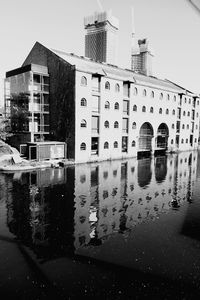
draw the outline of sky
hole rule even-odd
[[[104,10],[112,10],[112,14],[119,19],[119,25],[118,66],[130,69],[131,43],[131,6],[134,6],[134,20],[136,35],[137,39],[144,38],[148,38],[154,55],[153,66],[153,72],[156,77],[169,79],[196,93],[200,94],[200,10],[196,10],[189,0],[36,0],[32,1],[28,0],[0,0],[0,103],[2,106],[4,94],[3,83],[6,71],[20,67],[35,43],[37,41],[50,48],[61,50],[79,55],[84,55],[84,29],[83,22],[84,16],[90,15],[99,10],[101,5]],[[197,5],[200,9],[200,0],[192,0]]]

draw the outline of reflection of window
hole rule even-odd
[[[82,119],[84,120],[81,120],[80,126],[85,128],[86,126],[87,128],[87,124],[86,120]]]
[[[183,129],[185,129],[185,125],[183,123],[182,128]]]
[[[136,129],[136,122],[133,122],[132,125],[132,129]]]
[[[117,102],[115,102],[114,109],[118,110],[119,108],[119,103]]]
[[[135,147],[136,144],[134,140],[132,142],[132,147]]]
[[[119,126],[119,124],[116,120],[114,123],[114,128],[118,128]]]
[[[105,89],[110,90],[110,83],[107,81],[105,84]]]
[[[80,150],[86,150],[86,144],[85,143],[81,143],[80,148]]]
[[[85,76],[82,76],[81,81],[81,85],[83,86],[87,86],[87,80]]]
[[[184,143],[184,139],[181,139],[181,143]]]
[[[109,122],[107,121],[104,122],[104,127],[107,128],[109,128]]]
[[[118,142],[116,140],[114,143],[114,148],[118,148]]]
[[[110,143],[106,142],[104,144],[104,149],[108,149],[109,148],[109,144]]]
[[[81,106],[87,106],[87,102],[85,98],[82,98],[81,101]]]
[[[172,129],[174,129],[175,125],[173,123],[172,125]]]
[[[110,108],[110,104],[109,101],[106,101],[105,104],[105,109],[109,109]]]
[[[173,138],[171,141],[171,144],[173,144]]]

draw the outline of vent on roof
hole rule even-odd
[[[74,53],[70,53],[70,55],[74,56]]]

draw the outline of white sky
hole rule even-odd
[[[200,13],[191,5],[189,0],[100,0],[104,10],[112,9],[113,15],[119,19],[120,25],[119,34],[118,65],[123,67],[130,68],[131,38],[131,6],[134,5],[135,21],[135,26],[137,38],[143,38],[148,37],[154,51],[154,56],[153,69],[155,76],[169,79],[195,92],[200,93]],[[3,80],[7,71],[20,67],[36,41],[40,42],[45,46],[56,49],[75,53],[79,55],[84,55],[84,36],[83,17],[89,15],[99,9],[98,0],[36,0],[32,1],[28,0],[0,0],[0,103],[3,103]],[[193,0],[197,4],[200,8],[200,0]]]

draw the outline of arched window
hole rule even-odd
[[[143,91],[143,96],[145,97],[147,94],[147,92],[145,88]]]
[[[199,99],[197,102],[197,105],[199,105]]]
[[[116,140],[114,143],[114,148],[118,148],[118,142]]]
[[[86,120],[82,119],[80,125],[80,127],[82,127],[86,128],[87,127],[87,123]]]
[[[174,98],[174,102],[176,102],[176,96],[174,94],[173,100]]]
[[[110,143],[106,142],[104,144],[104,149],[108,149],[109,148],[109,144]]]
[[[175,110],[173,109],[172,111],[172,115],[175,115]]]
[[[136,129],[136,122],[133,122],[132,125],[132,129]]]
[[[87,78],[84,76],[82,76],[81,79],[81,85],[83,86],[87,86]]]
[[[107,80],[105,84],[105,89],[110,90],[110,84]]]
[[[154,94],[155,95],[153,90],[152,92],[151,90],[151,98],[154,98]]]
[[[173,123],[172,125],[172,129],[176,128],[175,127]]]
[[[153,113],[154,110],[153,107],[150,107],[150,113]]]
[[[133,107],[133,111],[137,111],[137,105],[134,105]]]
[[[132,147],[135,147],[136,145],[136,143],[133,139],[132,143]]]
[[[187,129],[189,129],[189,124],[187,124]]]
[[[171,141],[171,144],[173,144],[173,138]]]
[[[167,94],[167,100],[170,100],[170,96],[171,95]]]
[[[86,150],[86,145],[83,141],[83,143],[81,143],[80,148],[80,150]]]
[[[146,107],[144,105],[142,108],[142,112],[146,112]]]
[[[162,108],[159,109],[159,114],[162,114]]]
[[[105,104],[105,109],[110,109],[110,105],[109,101],[106,101]]]
[[[198,129],[198,125],[196,123],[196,129]]]
[[[115,102],[114,109],[119,110],[119,103],[117,102]]]
[[[162,100],[163,98],[163,93],[160,93],[159,99]]]
[[[189,110],[187,115],[190,116],[190,113]]]
[[[188,139],[186,139],[186,143],[188,143]]]
[[[120,91],[120,87],[118,83],[116,83],[115,87],[115,91],[118,92]]]
[[[169,114],[169,109],[166,109],[166,114]]]
[[[183,123],[182,128],[183,129],[185,129],[185,125]]]
[[[197,140],[196,137],[194,141],[196,144]]]
[[[82,98],[81,101],[81,106],[87,106],[87,100],[84,98]]]
[[[138,91],[136,87],[134,89],[134,95],[137,95],[138,93]]]
[[[115,121],[114,124],[114,128],[119,128],[119,124],[118,121]]]
[[[198,111],[196,114],[197,119],[199,115],[198,116]]]
[[[191,104],[191,98],[189,98],[189,104]]]
[[[185,96],[185,103],[187,103],[187,98]]]
[[[186,114],[185,110],[184,112],[183,110],[183,116],[187,115]]]
[[[181,139],[181,143],[184,143],[184,139]]]
[[[107,128],[109,128],[109,122],[107,121],[104,122],[104,127]]]

